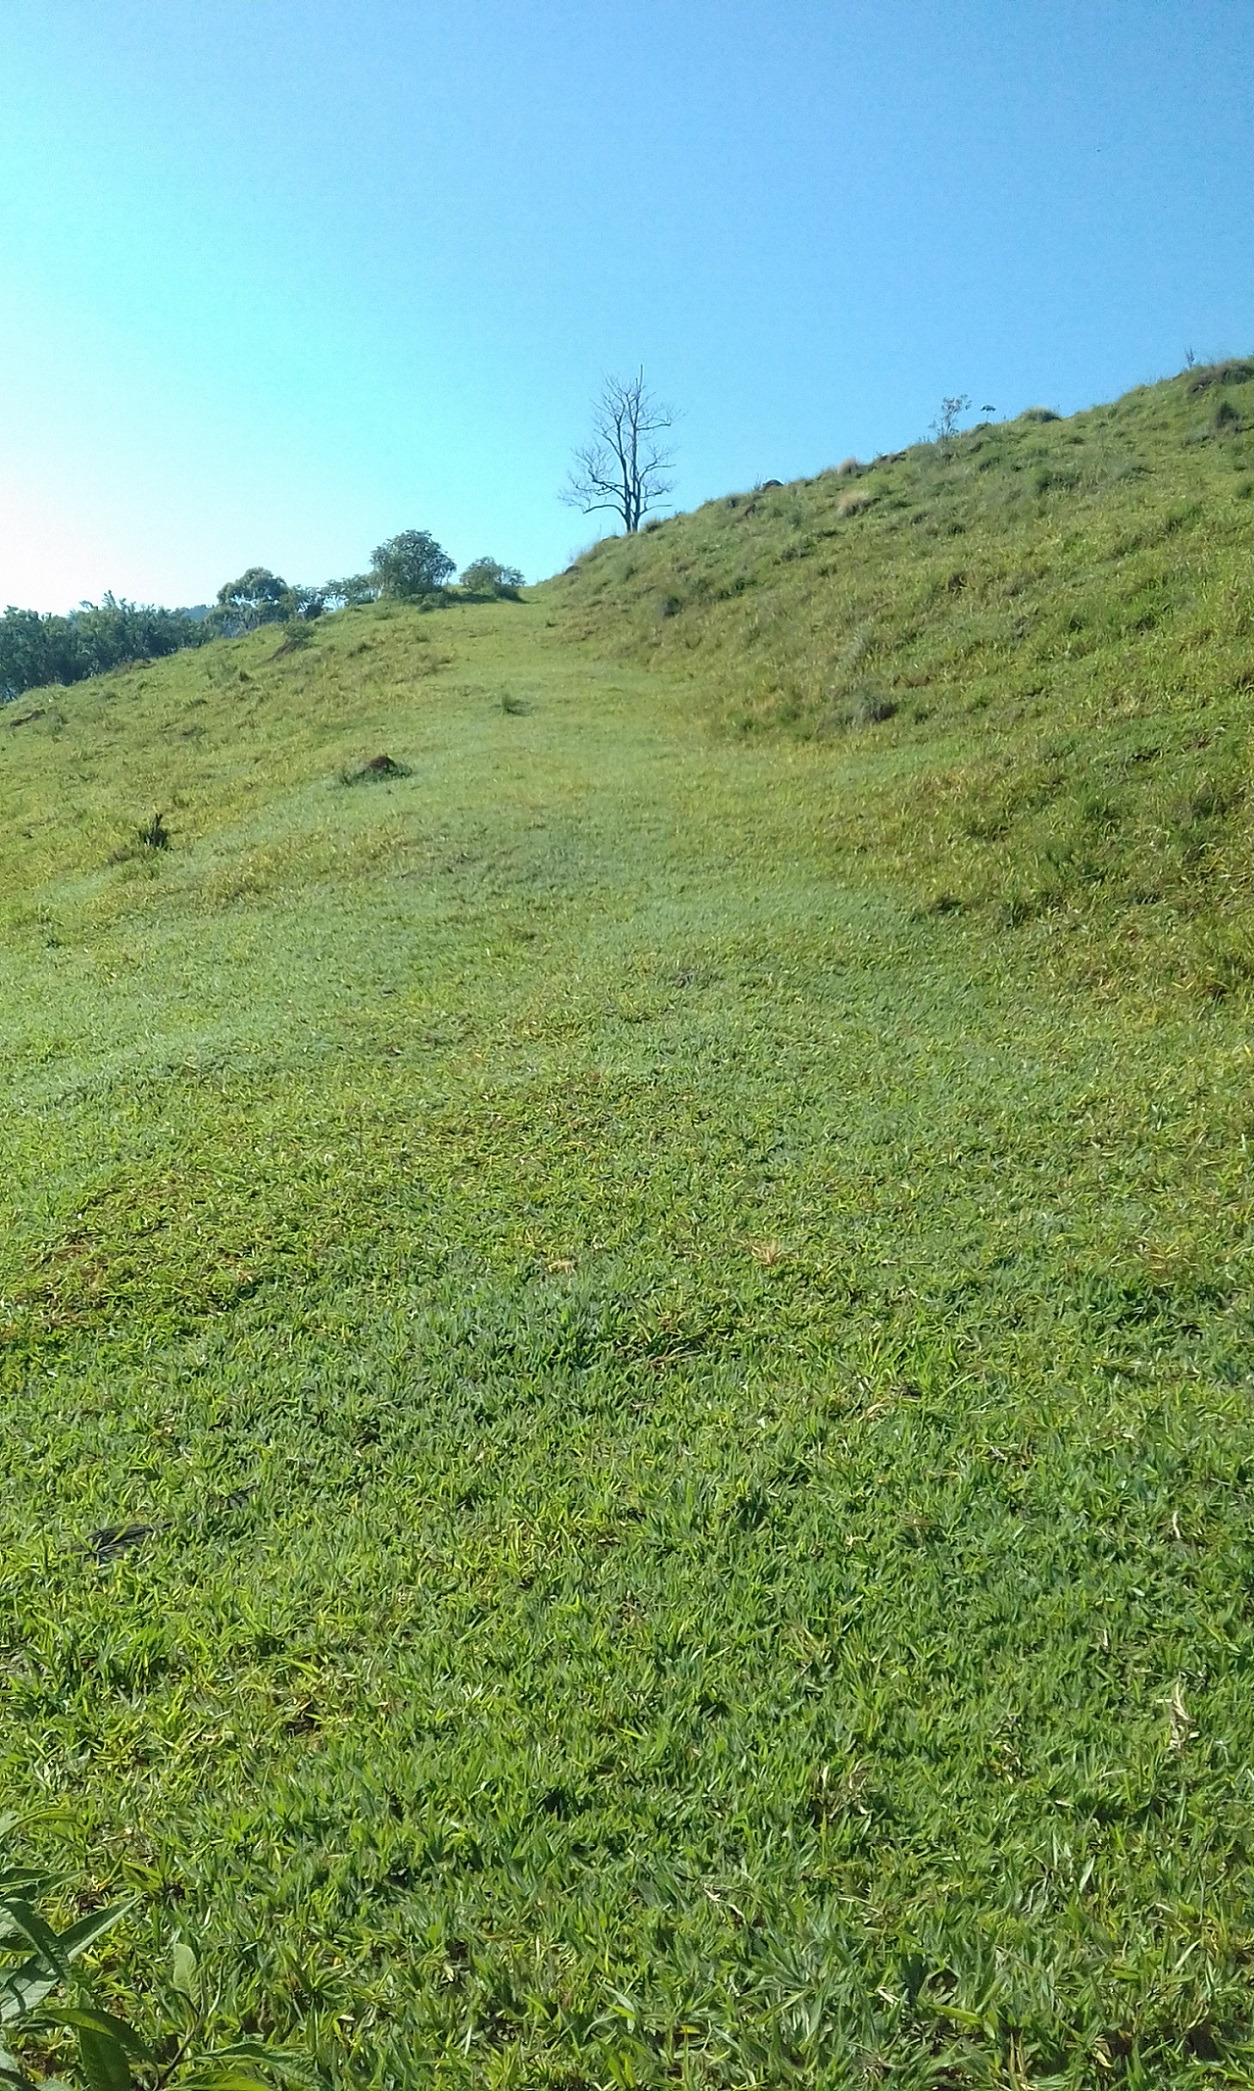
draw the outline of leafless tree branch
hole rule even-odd
[[[670,491],[674,482],[665,475],[674,461],[674,452],[659,446],[658,435],[672,427],[676,416],[673,410],[648,394],[642,368],[633,381],[606,379],[593,408],[593,432],[590,440],[576,449],[569,478],[560,498],[585,514],[608,509],[618,514],[628,535],[638,530],[646,512]]]

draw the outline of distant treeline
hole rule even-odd
[[[86,603],[64,616],[9,607],[0,618],[0,703],[15,699],[28,689],[77,682],[125,664],[156,658],[221,637],[239,636],[264,624],[311,620],[327,612],[364,604],[383,596],[430,604],[453,600],[446,587],[455,565],[429,532],[411,528],[374,549],[371,571],[314,587],[294,586],[266,568],[254,567],[219,589],[215,605],[175,610],[132,604],[107,594],[98,605]],[[516,598],[523,573],[486,556],[471,563],[459,577],[464,599]]]
[[[203,611],[175,610],[132,604],[107,594],[98,605],[86,604],[65,616],[9,607],[0,619],[0,701],[10,700],[37,686],[74,683],[128,662],[167,655],[184,647],[200,645],[217,634]]]

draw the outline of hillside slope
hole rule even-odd
[[[808,2086],[1242,2083],[1252,2073],[1254,1305],[1248,1017],[1238,995],[1076,993],[1054,976],[1059,908],[1020,924],[917,905],[949,831],[935,814],[911,869],[902,809],[995,722],[953,674],[927,721],[897,714],[832,733],[708,731],[727,710],[752,591],[648,624],[646,588],[615,608],[591,579],[709,533],[756,529],[768,503],[829,499],[823,486],[666,526],[517,605],[345,611],[290,642],[273,629],[69,690],[34,693],[0,720],[0,1460],[0,1778],[37,1810],[21,1834],[67,1868],[78,1907],[123,1889],[138,1902],[104,1969],[105,1993],[194,1936],[220,2023],[305,2048],[330,2086]],[[1025,712],[999,757],[1011,777],[1045,723]],[[1183,953],[1195,929],[1179,895],[1158,902]],[[1153,739],[1192,713],[1179,691],[1161,698]],[[887,502],[839,525],[894,528]],[[1213,815],[1228,849],[1242,815]]]
[[[1047,916],[1054,946],[1081,932],[1066,961],[1101,979],[1135,976],[1152,989],[1174,980],[1219,995],[1250,979],[1252,837],[1246,798],[1254,641],[1254,362],[1238,361],[1192,371],[1065,421],[1038,413],[795,484],[733,497],[589,552],[547,591],[571,634],[699,680],[704,701],[724,727],[747,735],[773,729],[826,741],[856,766],[857,790],[834,793],[832,828],[850,847],[870,849],[916,902],[1013,924]]]

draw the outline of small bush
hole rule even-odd
[[[270,658],[277,660],[309,645],[313,637],[313,625],[311,621],[294,619],[288,624],[284,640]]]
[[[1186,391],[1191,395],[1198,395],[1213,387],[1244,383],[1254,378],[1254,359],[1229,359],[1192,372]]]
[[[837,515],[843,518],[850,518],[866,511],[873,503],[873,496],[865,492],[848,494],[841,499],[837,506]]]
[[[355,770],[345,770],[340,773],[340,781],[347,785],[353,785],[402,779],[411,776],[413,772],[409,766],[384,753],[378,755]]]
[[[1022,421],[1033,424],[1045,424],[1059,421],[1061,417],[1059,413],[1050,409],[1037,407],[1025,410],[1020,417]]]

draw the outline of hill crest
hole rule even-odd
[[[831,747],[850,783],[834,815],[852,847],[872,847],[923,906],[986,911],[1008,925],[1046,916],[1101,922],[1124,947],[1152,947],[1148,971],[1186,976],[1209,993],[1226,993],[1245,973],[1243,924],[1252,888],[1245,785],[1254,654],[1254,360],[1236,359],[1197,369],[1064,419],[1042,410],[789,484],[730,495],[625,539],[604,540],[544,590],[570,635],[696,680],[703,709],[721,731],[750,736],[780,732]]]

